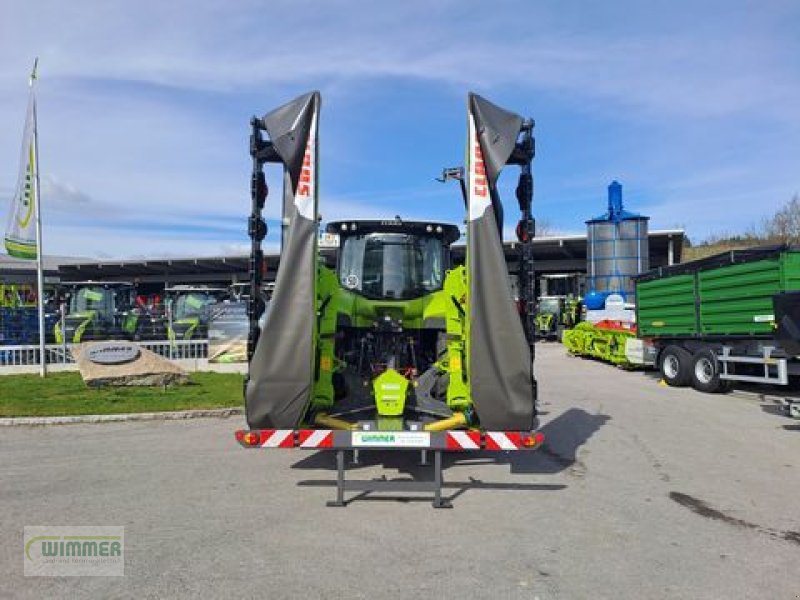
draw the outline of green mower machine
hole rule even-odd
[[[462,428],[531,431],[536,427],[536,382],[533,375],[534,297],[532,191],[533,123],[470,93],[468,100],[468,144],[461,184],[467,216],[467,257],[465,266],[451,265],[450,246],[461,236],[457,226],[431,221],[406,221],[398,217],[382,220],[353,220],[328,222],[325,232],[338,234],[340,242],[335,267],[327,268],[318,256],[318,127],[320,96],[314,91],[251,121],[252,190],[253,210],[248,228],[252,241],[249,302],[250,332],[248,345],[249,371],[246,387],[246,417],[251,429],[316,428],[367,431],[439,431]],[[283,214],[286,225],[280,263],[268,311],[263,295],[263,256],[261,244],[268,230],[261,214],[268,195],[263,165],[276,162],[284,168]],[[522,216],[517,230],[520,240],[519,277],[522,315],[512,297],[502,243],[503,207],[495,183],[506,164],[521,167],[517,197]]]

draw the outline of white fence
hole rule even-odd
[[[145,341],[135,342],[140,346],[171,360],[204,359],[208,357],[208,339],[201,340],[180,340],[173,342],[167,340],[161,341]],[[0,373],[3,367],[40,365],[40,350],[38,345],[10,345],[8,346],[0,346]],[[75,362],[72,351],[72,344],[48,344],[45,348],[45,356],[47,364],[70,364]]]

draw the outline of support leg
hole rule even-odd
[[[442,453],[439,449],[434,452],[434,495],[433,508],[452,508],[452,504],[447,500],[442,498],[442,485],[443,481],[442,474]]]
[[[344,496],[345,468],[345,450],[336,450],[337,476],[337,480],[336,501],[329,501],[326,506],[333,507],[345,507]]]

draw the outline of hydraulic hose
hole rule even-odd
[[[429,423],[423,427],[424,431],[435,432],[444,431],[464,426],[467,424],[467,419],[463,412],[456,412],[450,417]]]
[[[357,424],[346,421],[345,420],[330,416],[324,413],[316,413],[314,420],[315,424],[333,429],[342,430],[354,430],[358,428]]]

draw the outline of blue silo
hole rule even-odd
[[[615,180],[608,187],[608,210],[605,214],[587,221],[587,281],[590,292],[586,298],[585,303],[588,309],[602,309],[609,294],[619,294],[628,301],[634,301],[635,293],[634,276],[649,269],[648,217],[624,210],[622,198],[622,186]]]

